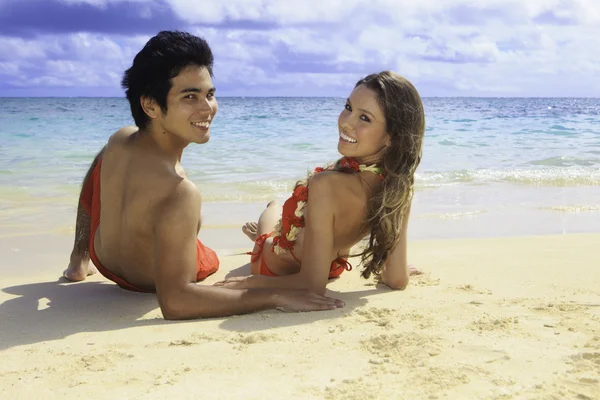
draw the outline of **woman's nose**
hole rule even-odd
[[[355,128],[355,121],[351,118],[353,117],[348,116],[341,121],[341,124],[340,124],[343,129],[349,132],[352,132]]]

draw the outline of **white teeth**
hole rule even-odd
[[[340,132],[340,137],[345,140],[352,143],[356,143],[357,141],[357,140],[346,135],[342,132]]]
[[[210,121],[205,121],[207,122],[192,122],[192,124],[199,127],[208,128],[210,125]]]

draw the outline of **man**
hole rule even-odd
[[[204,143],[209,140],[210,128],[218,109],[212,79],[213,55],[206,41],[188,33],[164,31],[152,38],[136,56],[131,67],[125,72],[122,83],[137,127],[125,127],[114,133],[92,164],[84,180],[77,215],[75,241],[69,265],[63,276],[72,281],[80,281],[97,271],[89,262],[90,258],[103,275],[125,289],[143,292],[156,292],[161,310],[165,319],[180,319],[223,316],[279,307],[297,311],[324,310],[343,306],[342,302],[304,291],[264,290],[234,290],[211,286],[202,286],[195,283],[218,270],[217,255],[196,238],[201,224],[201,198],[197,188],[187,177],[180,163],[183,151],[189,143]]]

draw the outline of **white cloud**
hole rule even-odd
[[[120,45],[115,41],[97,34],[78,33],[65,36],[47,36],[42,39],[26,41],[22,39],[8,38],[0,38],[0,54],[10,54],[9,58],[0,69],[0,75],[9,75],[8,83],[19,87],[52,86],[79,87],[102,86],[119,86],[120,76],[129,65],[133,56],[139,49],[136,44],[135,52],[126,43],[140,41],[135,38],[122,40],[125,45]]]
[[[600,21],[600,5],[594,0],[551,0],[543,1],[501,0],[418,0],[310,0],[304,1],[272,0],[204,0],[200,3],[190,0],[163,0],[177,16],[192,25],[186,28],[208,40],[215,54],[215,79],[240,89],[261,87],[264,94],[313,85],[320,94],[327,94],[327,90],[351,86],[359,74],[384,69],[394,69],[425,89],[428,95],[446,94],[459,95],[597,95],[600,91],[600,38],[597,32]],[[118,79],[147,40],[149,36],[121,37],[82,33],[33,39],[0,38],[0,75],[13,77],[21,73],[24,84],[31,69],[40,74],[29,81],[47,85],[63,84],[69,75],[79,75],[70,81],[82,85],[103,84],[118,85]],[[136,1],[146,11],[150,3],[143,0],[61,0],[66,3],[85,3],[102,8],[113,2]],[[35,68],[36,60],[53,60]]]
[[[32,41],[19,38],[4,37],[0,39],[0,61],[4,60],[6,61],[27,59],[43,59],[45,56],[44,45],[39,41]]]
[[[9,76],[18,76],[19,72],[19,69],[16,63],[0,62],[0,76],[4,75]]]
[[[189,23],[220,23],[226,21],[253,21],[285,24],[332,23],[349,26],[374,14],[384,14],[401,22],[419,16],[421,21],[429,23],[430,16],[442,14],[454,9],[460,9],[485,12],[490,10],[489,19],[508,17],[515,21],[527,21],[545,12],[552,12],[558,17],[575,20],[587,24],[594,24],[600,20],[600,9],[595,0],[557,0],[535,1],[511,0],[454,0],[450,1],[428,0],[308,0],[299,1],[279,0],[203,0],[201,5],[194,0],[165,0],[180,17]],[[71,0],[69,1],[105,2],[110,0]]]
[[[194,0],[166,0],[180,18],[190,23],[220,23],[226,21],[254,21],[264,23],[273,23],[290,24],[316,22],[337,22],[347,17],[352,17],[352,12],[357,6],[368,7],[368,2],[357,0],[306,0],[300,1],[278,0],[203,0],[201,5]]]

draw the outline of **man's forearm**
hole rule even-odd
[[[82,204],[82,198],[84,190],[92,176],[94,170],[105,150],[106,145],[96,156],[88,170],[82,184],[82,187],[78,203],[76,220],[74,245],[72,255],[78,258],[89,259],[89,242],[91,222],[91,218],[85,210]]]
[[[174,320],[199,318],[222,317],[248,313],[277,307],[277,290],[269,289],[257,289],[235,290],[212,286],[207,286],[190,283],[182,293],[169,295],[159,296],[159,301],[164,318]]]
[[[259,288],[278,289],[300,289],[311,290],[310,284],[303,279],[300,274],[296,273],[291,275],[271,277],[273,276],[256,275],[250,276],[245,279],[244,283],[248,288],[255,289]]]

